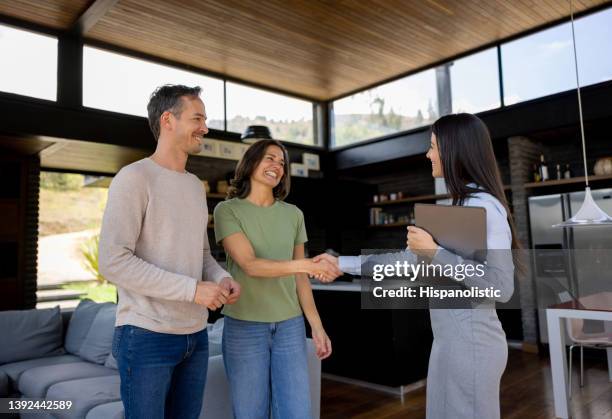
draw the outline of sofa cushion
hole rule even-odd
[[[91,409],[99,405],[121,400],[120,391],[120,377],[116,375],[109,376],[88,378],[60,382],[51,386],[47,392],[46,400],[71,400],[73,403],[70,409],[65,411],[57,411],[53,414],[59,419],[80,418],[84,418]]]
[[[202,407],[200,414],[200,418],[233,418],[231,403],[229,384],[225,371],[222,355],[216,355],[209,358],[207,374],[207,378]]]
[[[85,339],[98,312],[105,304],[100,304],[84,298],[79,304],[74,311],[70,319],[65,339],[64,346],[67,352],[77,355]]]
[[[2,345],[0,345],[0,364],[4,364],[29,359],[56,355],[64,353],[62,346],[62,319],[59,307],[49,309],[17,310],[0,312],[0,330],[2,330]]]
[[[117,370],[118,370],[118,367],[117,362],[112,353],[109,353],[109,354],[104,364],[105,367],[110,368]]]
[[[109,304],[102,304],[96,315],[86,336],[77,354],[84,359],[102,365],[105,361],[111,351],[116,314],[116,305],[111,303]]]
[[[7,374],[3,371],[0,371],[0,397],[8,397],[9,393],[9,378]]]
[[[22,373],[27,370],[38,367],[52,365],[65,364],[78,362],[82,362],[82,360],[76,356],[67,354],[63,355],[41,358],[39,358],[11,363],[0,366],[0,370],[6,373],[12,383],[17,383]]]
[[[108,403],[99,405],[90,410],[85,419],[124,419],[124,407],[122,401]]]
[[[98,365],[88,362],[80,362],[67,364],[44,366],[30,369],[22,373],[18,383],[18,389],[25,397],[44,398],[48,389],[54,384],[65,381],[84,378],[97,377],[112,375],[118,375],[117,371]]]

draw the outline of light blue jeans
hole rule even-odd
[[[225,316],[222,346],[225,367],[230,385],[233,410],[235,419],[269,419],[271,414],[274,419],[311,419],[310,393],[304,320],[302,316],[275,323],[267,323],[238,320]]]

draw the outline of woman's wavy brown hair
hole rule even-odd
[[[284,200],[289,193],[290,189],[289,158],[288,152],[284,145],[277,140],[269,139],[260,140],[249,147],[242,158],[237,165],[235,175],[228,190],[226,199],[237,198],[243,199],[247,197],[251,190],[251,177],[255,169],[263,159],[269,146],[278,146],[283,152],[284,163],[283,167],[284,171],[283,175],[279,183],[273,190],[274,198],[278,200]]]

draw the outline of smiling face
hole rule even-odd
[[[441,178],[444,176],[441,162],[437,140],[436,135],[432,133],[431,138],[431,142],[430,147],[426,155],[427,158],[431,161],[432,167],[432,176],[436,178]]]
[[[162,126],[170,131],[172,136],[174,145],[187,154],[197,154],[201,151],[204,141],[203,136],[208,133],[208,128],[206,124],[206,117],[205,108],[202,100],[198,98],[182,97],[182,105],[178,116],[169,111],[162,114]]]
[[[284,154],[281,148],[275,145],[271,145],[267,147],[263,157],[252,173],[251,178],[251,182],[256,182],[268,186],[273,189],[281,182],[285,174],[285,167],[286,163],[284,158]]]

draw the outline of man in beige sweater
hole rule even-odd
[[[99,261],[100,271],[111,282],[117,285],[119,296],[116,325],[112,351],[117,361],[121,379],[121,393],[126,418],[198,418],[201,410],[208,363],[207,309],[216,309],[225,304],[233,304],[240,296],[240,287],[212,257],[207,234],[208,209],[203,185],[197,177],[185,170],[188,156],[201,150],[203,137],[207,132],[205,107],[199,96],[201,89],[177,85],[167,85],[159,88],[152,94],[148,107],[149,123],[157,143],[156,152],[151,156],[124,167],[115,177],[111,185],[101,231]]]

